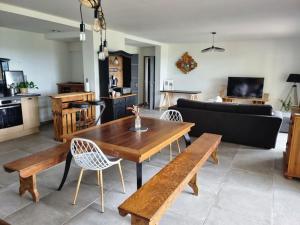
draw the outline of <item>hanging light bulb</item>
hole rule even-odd
[[[104,32],[105,37],[104,35],[103,49],[105,56],[105,57],[109,57],[109,53],[106,37],[106,29],[104,30],[105,34]]]
[[[106,58],[109,56],[109,51],[107,46],[107,42],[105,38],[103,45],[103,51]]]
[[[102,42],[99,49],[99,51],[98,56],[99,60],[104,61],[106,57],[105,56],[103,49],[103,47]]]
[[[85,24],[83,23],[82,8],[82,4],[80,4],[80,15],[81,19],[80,30],[80,41],[84,41],[86,40],[85,31]]]
[[[86,39],[85,29],[85,25],[86,24],[82,23],[80,25],[80,41],[85,41]]]
[[[96,32],[100,32],[101,28],[101,22],[98,17],[98,11],[99,10],[95,9],[94,14],[94,21],[92,26],[94,31]]]

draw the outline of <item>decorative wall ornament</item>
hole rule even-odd
[[[197,67],[197,62],[192,58],[193,57],[189,55],[188,52],[185,52],[182,56],[176,63],[177,68],[183,73],[186,74],[188,73]]]

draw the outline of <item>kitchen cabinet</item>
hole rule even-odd
[[[284,176],[290,179],[295,177],[296,178],[300,178],[300,108],[294,108],[292,111],[290,125],[289,131],[286,151],[284,153]]]
[[[17,138],[39,132],[40,121],[39,118],[39,111],[38,96],[24,96],[20,97],[14,96],[16,97],[10,97],[0,98],[2,106],[0,117],[1,122],[5,122],[0,124],[0,142]]]
[[[39,116],[39,109],[38,98],[36,97],[23,97],[21,100],[22,109],[23,125],[25,130],[34,128],[39,127],[40,123]]]
[[[103,98],[101,99],[105,101],[106,107],[106,108],[103,113],[101,121],[103,122],[101,123],[107,122],[121,118],[131,115],[132,115],[130,111],[126,109],[128,108],[126,107],[132,107],[132,106],[137,104],[137,95],[135,94],[131,94],[129,95],[124,95],[119,97],[113,98],[107,97],[109,98]]]

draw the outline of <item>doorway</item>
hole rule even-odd
[[[155,56],[144,56],[144,98],[143,100],[145,108],[152,110],[155,108]]]

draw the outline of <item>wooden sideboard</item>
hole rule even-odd
[[[80,92],[84,92],[84,83],[76,82],[67,82],[65,83],[57,83],[58,91],[59,94],[63,93]]]
[[[77,131],[77,127],[76,123],[77,121],[76,117],[81,110],[77,108],[72,108],[71,105],[72,102],[86,102],[95,100],[95,93],[91,92],[75,92],[73,93],[67,93],[50,96],[52,103],[52,110],[53,116],[54,130],[55,140],[63,141],[63,136],[68,135],[66,134],[71,134]],[[95,121],[95,106],[90,105],[88,109],[86,114],[88,118]]]
[[[269,94],[265,93],[264,94],[262,98],[243,98],[233,97],[223,96],[222,99],[223,102],[227,102],[231,103],[235,102],[240,103],[245,103],[258,104],[262,105],[269,101]]]
[[[291,119],[287,143],[286,152],[284,152],[284,176],[289,179],[290,179],[294,177],[300,178],[300,108],[296,108],[292,109]]]

